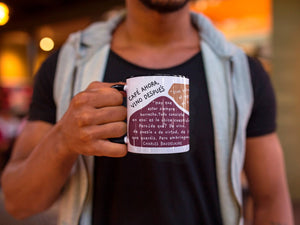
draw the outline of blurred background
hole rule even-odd
[[[210,17],[217,27],[223,32],[226,37],[240,46],[250,55],[259,58],[270,75],[276,92],[278,105],[278,131],[284,150],[288,180],[295,213],[296,225],[300,225],[300,154],[299,150],[300,142],[300,64],[298,60],[300,60],[300,0],[194,0],[191,5],[191,10],[201,12]],[[0,0],[0,174],[10,156],[11,148],[25,121],[31,98],[34,75],[41,64],[49,54],[60,48],[70,33],[84,28],[94,21],[105,20],[124,7],[123,0],[32,0]],[[38,224],[55,225],[56,205],[46,212],[23,221],[16,221],[7,214],[4,209],[0,184],[0,225],[34,225]],[[251,198],[244,197],[250,201],[245,201],[245,216],[251,225]]]

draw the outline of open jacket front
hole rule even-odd
[[[199,30],[200,44],[203,56],[212,114],[215,139],[216,170],[220,200],[221,212],[224,225],[239,225],[243,224],[241,208],[242,204],[242,193],[240,177],[244,162],[245,150],[246,128],[252,108],[253,96],[250,74],[247,57],[242,50],[227,41],[220,32],[216,30],[209,20],[200,14],[191,13],[191,20]],[[103,81],[110,45],[112,32],[121,20],[126,16],[126,11],[115,17],[108,21],[93,24],[83,31],[72,34],[60,51],[54,86],[54,96],[57,107],[57,121],[61,118],[67,109],[72,96],[87,88],[88,84],[93,81]],[[73,168],[72,173],[66,186],[61,201],[61,210],[58,224],[63,225],[91,225],[92,212],[93,176],[93,156],[80,156]]]

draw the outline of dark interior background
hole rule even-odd
[[[103,14],[105,12],[111,8],[115,6],[120,6],[124,5],[124,0],[4,0],[3,2],[9,6],[10,12],[10,19],[8,23],[4,26],[0,28],[0,32],[4,32],[10,30],[23,30],[27,31],[43,24],[53,23],[86,16],[97,19],[99,15]]]

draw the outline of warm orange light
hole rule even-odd
[[[239,0],[198,0],[191,4],[192,9],[199,12],[199,11],[203,13],[215,21],[233,18],[258,17],[265,17],[270,15],[271,9],[271,0],[252,0],[247,2]]]
[[[228,36],[234,36],[252,34],[256,33],[259,34],[267,34],[271,32],[272,26],[272,4],[271,0],[252,0],[247,2],[239,0],[199,0],[191,3],[191,8],[193,11],[200,12],[209,17],[216,25],[220,29]]]
[[[9,18],[9,10],[8,6],[4,3],[0,2],[0,26],[4,25],[8,22]]]
[[[17,54],[16,53],[9,50],[5,50],[1,52],[0,63],[0,67],[1,81],[2,85],[8,86],[12,86],[25,82],[26,78],[26,66],[21,57]]]
[[[44,51],[51,51],[54,47],[54,42],[51,38],[47,37],[43,38],[42,38],[40,42],[40,48]]]

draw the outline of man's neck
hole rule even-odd
[[[127,15],[124,21],[118,26],[113,34],[111,45],[112,50],[128,61],[143,67],[150,68],[167,68],[182,63],[197,53],[200,49],[198,31],[192,26],[188,5],[181,9],[173,13],[161,14],[147,8],[137,0],[127,1]]]
[[[142,4],[138,1],[131,1],[127,3],[127,7],[128,13],[125,21],[123,27],[127,40],[136,44],[145,45],[149,45],[153,47],[158,47],[163,46],[167,44],[177,43],[183,43],[187,41],[196,31],[191,22],[188,4],[182,9],[172,13],[159,13],[147,8]]]

